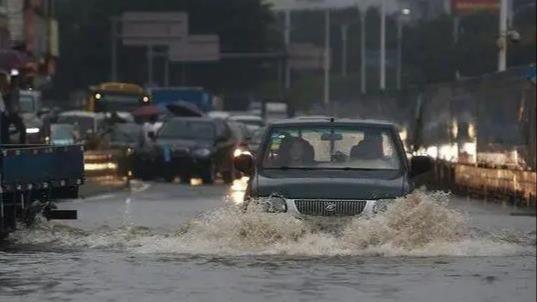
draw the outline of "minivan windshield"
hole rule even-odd
[[[386,129],[370,127],[360,127],[356,126],[350,127],[299,127],[275,128],[271,133],[264,153],[263,164],[263,169],[307,169],[360,170],[401,170],[402,160],[398,151],[393,133]]]

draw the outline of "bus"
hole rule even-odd
[[[86,110],[92,112],[100,113],[117,112],[131,112],[142,106],[151,104],[151,98],[148,92],[142,87],[136,84],[124,83],[113,83],[103,83],[99,85],[90,87],[87,99],[86,100]]]

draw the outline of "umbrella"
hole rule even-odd
[[[8,72],[14,69],[21,69],[27,63],[31,61],[31,59],[26,53],[14,50],[6,49],[0,49],[0,69]]]
[[[157,115],[159,115],[162,111],[159,107],[152,105],[148,105],[140,107],[139,108],[132,112],[132,115],[139,118],[149,117]]]
[[[173,115],[177,116],[186,117],[203,117],[204,113],[195,105],[187,102],[181,101],[179,101],[172,104],[168,105],[167,104],[167,108]]]

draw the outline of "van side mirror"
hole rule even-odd
[[[254,159],[252,155],[248,154],[242,154],[234,158],[234,165],[237,170],[247,175],[248,176],[252,175],[254,172]]]
[[[433,160],[431,157],[425,156],[414,156],[411,160],[410,177],[413,178],[426,173],[433,170],[434,164]]]

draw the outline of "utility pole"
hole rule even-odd
[[[396,78],[397,84],[397,88],[398,90],[402,89],[402,85],[403,53],[403,34],[404,24],[405,18],[411,14],[411,9],[405,8],[400,11],[397,17],[397,74]]]
[[[284,13],[284,43],[286,50],[287,54],[289,52],[291,41],[291,10],[286,10]],[[284,87],[287,92],[291,87],[291,68],[288,56],[285,60],[284,80],[285,82]]]
[[[147,48],[147,57],[148,69],[147,67],[148,75],[148,86],[152,86],[153,84],[153,56],[154,58],[153,51],[153,45],[148,45]]]
[[[118,80],[117,52],[118,28],[118,25],[119,21],[117,18],[113,17],[110,19],[111,25],[111,37],[110,35],[111,42],[110,40],[111,46],[111,72],[110,79],[113,83],[114,82]]]
[[[367,65],[366,60],[366,19],[367,14],[364,10],[360,10],[360,16],[361,38],[360,46],[361,50],[360,53],[361,58],[360,62],[361,66],[361,91],[362,95],[367,93],[367,88],[366,69]]]
[[[386,0],[381,0],[381,15],[380,46],[380,90],[385,92],[386,88]]]
[[[164,79],[163,81],[164,87],[169,87],[170,85],[170,61],[168,56],[165,56],[164,59]]]
[[[348,26],[347,24],[343,24],[341,25],[342,43],[342,58],[341,75],[344,77],[348,76],[347,75],[347,58],[348,30]]]
[[[328,110],[330,103],[330,64],[331,58],[330,45],[331,35],[330,28],[331,18],[330,13],[331,15],[330,9],[326,9],[325,14],[325,43],[324,78],[324,104]]]
[[[501,0],[500,16],[499,29],[499,36],[498,45],[499,49],[498,60],[498,71],[501,72],[507,70],[507,61],[508,39],[508,12],[509,8],[508,4],[508,0]]]
[[[402,54],[403,32],[403,20],[402,15],[399,15],[397,21],[397,69],[396,74],[397,72],[396,81],[397,81],[396,85],[398,90],[401,90],[402,86]]]

